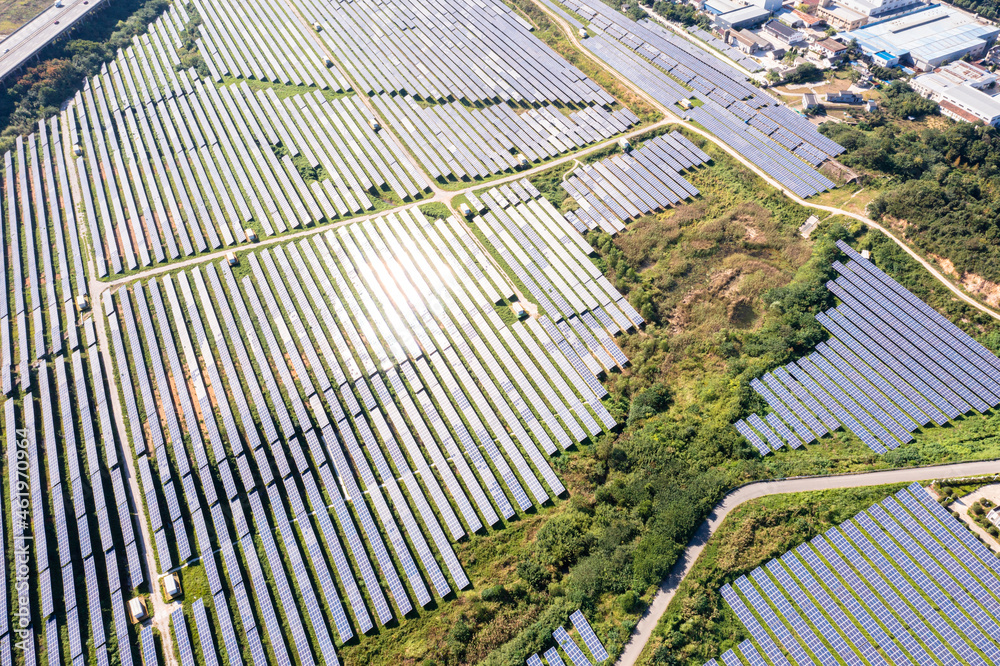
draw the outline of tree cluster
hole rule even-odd
[[[869,215],[886,222],[905,225],[905,236],[923,251],[948,258],[958,271],[974,273],[993,282],[1000,282],[1000,222],[996,216],[1000,206],[1000,134],[993,127],[968,123],[951,123],[939,129],[905,130],[889,122],[877,118],[857,126],[824,124],[821,131],[848,149],[839,159],[849,166],[894,178],[869,207]]]

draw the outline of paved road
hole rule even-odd
[[[681,583],[689,573],[710,539],[731,511],[745,502],[772,495],[801,492],[850,488],[988,474],[1000,472],[1000,461],[994,460],[909,469],[878,471],[860,474],[819,477],[808,477],[752,483],[730,492],[719,502],[694,535],[654,597],[649,607],[639,621],[616,664],[620,666],[632,666],[637,660]]]
[[[102,4],[103,0],[64,0],[63,7],[55,7],[54,0],[52,5],[13,33],[0,41],[0,82],[18,69],[29,59],[96,8]]]

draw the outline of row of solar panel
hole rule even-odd
[[[570,620],[593,658],[593,662],[585,655],[578,645],[570,636],[564,627],[560,626],[552,634],[553,639],[569,658],[572,666],[592,666],[592,663],[601,663],[609,658],[608,653],[597,637],[589,623],[579,609],[570,616]],[[557,648],[551,647],[543,653],[546,663],[550,666],[566,666]],[[543,663],[536,653],[526,658],[526,666],[542,666]]]
[[[817,315],[818,321],[834,336],[808,356],[752,382],[752,387],[773,410],[764,420],[754,414],[734,427],[764,455],[788,443],[795,449],[843,425],[879,454],[912,440],[911,433],[931,422],[942,425],[949,419],[973,410],[984,412],[1000,403],[1000,384],[992,376],[1000,366],[1000,360],[843,243],[842,247],[853,260],[845,266],[835,261],[833,267],[841,276],[826,285],[842,302],[837,308]]]
[[[817,128],[804,118],[788,109],[771,96],[748,81],[745,73],[729,65],[703,48],[681,37],[666,27],[650,19],[634,22],[621,15],[603,10],[593,19],[618,40],[660,67],[700,94],[703,99],[714,101],[744,121],[756,119],[780,120],[787,133],[786,138],[797,144],[802,143],[821,155],[834,156],[843,152],[843,148],[818,132]]]
[[[115,303],[126,333],[115,345],[116,357],[132,359],[136,389],[124,390],[125,400],[150,427],[131,431],[140,461],[146,496],[175,485],[173,466],[185,492],[167,508],[182,520],[150,518],[167,549],[159,560],[189,557],[173,544],[187,544],[184,516],[192,521],[213,597],[235,596],[239,606],[253,604],[239,571],[247,569],[263,627],[244,619],[242,623],[252,645],[265,631],[275,652],[286,647],[265,578],[247,539],[268,530],[268,505],[276,523],[280,540],[262,539],[278,604],[287,618],[292,647],[306,655],[303,631],[317,632],[322,653],[334,650],[323,630],[323,613],[305,570],[306,560],[282,506],[285,495],[303,535],[320,588],[342,641],[354,635],[339,594],[343,590],[360,632],[374,627],[358,583],[363,582],[381,624],[393,617],[346,503],[351,503],[401,617],[411,610],[410,598],[424,606],[432,600],[424,576],[440,598],[469,583],[436,516],[454,539],[515,514],[503,486],[522,510],[564,490],[531,436],[548,443],[540,418],[564,446],[601,431],[575,391],[587,383],[553,369],[562,354],[544,329],[515,325],[511,336],[478,285],[500,279],[469,234],[453,219],[435,225],[413,211],[327,232],[323,237],[246,257],[252,273],[238,281],[227,265],[206,267],[207,282],[199,270],[118,290]],[[255,528],[244,517],[239,502],[230,502],[233,536],[221,510],[221,502],[238,498],[249,494]],[[178,394],[179,414],[156,403],[146,369],[151,364],[160,395]],[[313,521],[333,558],[341,589],[333,583]],[[316,472],[337,516],[340,530],[318,506],[326,504],[315,478]],[[212,550],[221,546],[229,582],[223,585]],[[208,393],[226,385],[246,388],[227,392],[229,400],[211,401]],[[407,579],[402,583],[379,529],[383,529]],[[510,199],[535,195],[519,182],[506,190]],[[189,377],[189,386],[172,384],[163,368],[164,351],[172,377]],[[191,392],[199,397],[200,413],[219,416],[195,422]],[[234,352],[240,368],[273,368],[271,372],[246,374],[232,361]],[[168,463],[164,430],[174,448],[173,464]],[[281,553],[286,552],[293,576],[282,572]],[[287,395],[294,421],[284,400],[270,401],[263,396]],[[308,503],[299,498],[296,477],[307,491]],[[353,554],[354,564],[340,548],[341,536]],[[266,506],[255,476],[261,479],[270,501]],[[201,436],[208,437],[214,460],[209,460]],[[478,280],[466,267],[482,262]],[[234,459],[241,479],[234,480],[229,470]],[[249,395],[259,416],[252,417],[245,395]],[[496,294],[511,288],[503,283],[491,285]],[[225,491],[225,498],[215,492],[216,479]],[[138,305],[138,323],[133,316],[132,297]],[[203,516],[211,510],[211,533]],[[427,536],[445,566],[439,566]]]
[[[838,526],[759,568],[720,590],[724,599],[750,633],[755,646],[775,664],[801,663],[885,665],[889,663],[995,663],[1000,656],[1000,642],[996,637],[1000,628],[991,611],[1000,599],[1000,566],[996,556],[916,483]],[[740,663],[731,651],[722,657],[723,663]]]
[[[580,71],[530,33],[532,26],[499,0],[471,3],[449,0],[435,4],[432,12],[416,0],[397,0],[382,3],[344,2],[322,3],[304,0],[299,4],[309,21],[322,27],[320,36],[362,91],[370,95],[406,93],[427,101],[454,99],[474,103],[498,101],[537,105],[547,102],[583,106],[606,106],[615,100]]]
[[[179,91],[138,88],[142,78],[125,51],[110,70],[87,81],[68,115],[74,140],[85,148],[81,174],[85,207],[95,245],[98,276],[114,273],[248,241],[246,229],[254,219],[268,236],[322,220],[353,215],[374,208],[369,194],[392,190],[403,198],[418,197],[430,184],[396,145],[368,127],[368,111],[355,97],[329,101],[319,92],[280,100],[272,89],[254,92],[246,85],[226,87],[207,85],[189,72],[180,72],[184,85]],[[300,156],[313,168],[322,168],[328,178],[306,184],[290,158]],[[269,147],[281,145],[290,153],[278,159]]]
[[[455,101],[423,108],[413,96],[384,94],[371,99],[373,104],[399,135],[432,177],[440,180],[459,179],[479,179],[520,168],[522,161],[533,162],[550,158],[614,136],[638,122],[638,118],[625,107],[611,113],[602,107],[586,107],[564,115],[554,105],[544,104],[520,113],[505,103],[472,108]]]
[[[583,42],[586,47],[637,83],[653,82],[651,94],[667,106],[698,95],[707,105],[690,110],[689,115],[754,162],[798,196],[807,197],[834,186],[826,177],[802,164],[803,160],[813,166],[843,151],[841,147],[822,135],[807,121],[775,102],[770,96],[746,82],[745,74],[658,24],[646,20],[636,23],[610,10],[596,8],[578,0],[573,0],[566,5],[591,18],[592,24],[607,34]]]
[[[223,82],[225,76],[301,86],[315,86],[321,89],[338,92],[350,90],[350,86],[336,69],[328,67],[326,54],[291,6],[284,3],[264,2],[249,2],[234,6],[208,0],[198,0],[194,5],[201,19],[197,43],[199,52],[204,58],[213,80]],[[177,58],[175,49],[168,49],[170,55],[162,61],[173,68]]]
[[[92,318],[85,321],[83,342],[78,328],[76,295],[86,296],[87,290],[74,207],[60,208],[59,200],[72,201],[61,137],[61,118],[53,117],[25,140],[20,137],[6,157],[0,208],[5,214],[0,225],[0,275],[14,283],[13,306],[9,295],[2,300],[0,361],[4,393],[22,396],[19,416],[12,398],[4,404],[4,422],[11,456],[18,450],[12,443],[19,429],[34,433],[28,446],[31,519],[12,521],[14,538],[25,535],[30,526],[32,567],[37,578],[38,616],[47,638],[58,637],[64,624],[69,651],[62,656],[62,640],[46,640],[49,663],[84,663],[84,644],[89,641],[99,663],[108,663],[107,619],[102,612],[102,597],[111,600],[118,641],[129,646],[129,627],[124,615],[123,595],[145,581],[117,448],[118,441],[105,386],[103,359],[98,353],[96,331]],[[5,569],[0,585],[4,591],[0,612],[0,662],[9,663],[11,643]],[[25,658],[35,661],[42,631],[30,630],[31,640],[24,643]],[[87,604],[77,599],[76,578],[83,568]],[[92,548],[90,515],[96,518],[100,551]],[[131,650],[122,649],[121,663],[132,662]],[[105,482],[110,482],[113,496],[107,497]],[[65,463],[68,479],[64,481],[61,461]]]
[[[650,139],[641,147],[622,155],[616,155],[596,163],[584,165],[571,173],[561,184],[564,190],[577,201],[581,208],[566,217],[580,233],[599,227],[606,232],[613,234],[624,229],[624,221],[679,203],[698,194],[698,190],[682,176],[681,172],[708,161],[710,157],[677,131]]]
[[[753,73],[763,70],[763,66],[753,58],[748,57],[741,51],[727,44],[710,33],[695,25],[687,27],[688,32],[710,45],[713,48],[717,49],[739,65],[744,67]]]
[[[25,141],[18,137],[14,152],[5,154],[4,192],[0,199],[0,212],[5,211],[5,220],[0,223],[0,237],[4,237],[4,227],[9,235],[9,264],[7,251],[0,258],[0,274],[6,297],[0,301],[0,383],[4,394],[11,394],[16,379],[23,391],[31,388],[30,362],[79,348],[80,342],[76,325],[67,325],[76,318],[74,293],[86,295],[88,289],[79,246],[79,237],[74,210],[63,212],[59,206],[59,196],[68,201],[70,188],[61,140],[60,125],[56,117],[47,122],[39,122],[38,131]],[[13,306],[9,303],[8,274],[11,278],[14,299]],[[24,289],[25,277],[30,287],[26,296]],[[15,365],[15,346],[19,360]],[[22,241],[26,251],[22,253]],[[17,377],[13,373],[16,364]]]

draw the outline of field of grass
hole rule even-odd
[[[675,595],[638,662],[642,666],[663,663],[691,666],[700,666],[710,658],[716,658],[749,636],[736,616],[725,604],[718,591],[721,587],[830,528],[837,525],[908,484],[898,484],[866,488],[779,495],[751,501],[735,509],[725,520]]]

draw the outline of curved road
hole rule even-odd
[[[681,583],[688,574],[710,538],[733,509],[746,501],[774,494],[855,487],[927,480],[945,477],[976,475],[1000,471],[999,461],[983,461],[912,469],[878,471],[853,475],[800,478],[752,483],[728,493],[699,528],[660,587],[638,623],[616,664],[620,666],[633,666],[638,658]],[[963,301],[999,321],[1000,314],[969,296],[885,227],[864,216],[834,207],[811,203],[792,193],[746,158],[710,133],[678,118],[671,110],[654,99],[638,86],[601,61],[593,57],[581,44],[576,34],[564,20],[543,4],[535,2],[537,6],[557,24],[578,50],[616,78],[622,84],[643,97],[663,113],[665,117],[712,142],[792,200],[802,206],[856,219],[885,234]]]
[[[967,304],[1000,321],[1000,313],[979,302],[963,291],[905,243],[884,226],[865,216],[834,207],[811,203],[788,190],[748,159],[707,131],[677,117],[673,110],[656,101],[641,88],[602,61],[593,57],[588,50],[583,47],[574,31],[564,20],[544,5],[536,2],[536,6],[548,15],[561,29],[579,51],[617,79],[622,84],[641,96],[665,115],[667,119],[712,142],[792,200],[805,207],[852,218],[860,221],[872,228],[880,231],[890,238],[937,279]]]
[[[771,495],[924,481],[943,478],[974,476],[1000,472],[1000,461],[992,460],[917,468],[878,471],[858,474],[820,477],[801,477],[752,483],[729,492],[716,506],[699,528],[656,593],[650,605],[640,619],[616,664],[620,666],[632,666],[637,660],[684,578],[689,574],[708,541],[718,529],[728,514],[745,502]]]

